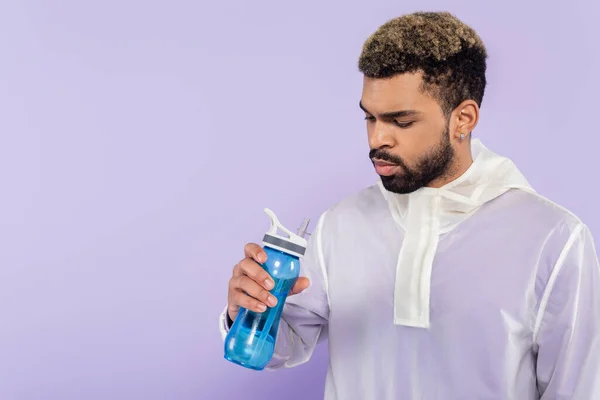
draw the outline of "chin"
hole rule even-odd
[[[396,176],[380,176],[384,187],[387,191],[398,194],[409,194],[414,192],[421,188],[422,186],[417,185],[403,184],[397,181],[402,179]]]

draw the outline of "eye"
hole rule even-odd
[[[364,119],[371,122],[375,120],[375,117],[370,115],[366,115]]]
[[[414,121],[408,122],[401,122],[394,120],[394,124],[399,127],[404,129],[409,128],[412,124],[413,126]]]

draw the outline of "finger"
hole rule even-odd
[[[240,269],[243,274],[249,277],[253,280],[258,283],[266,289],[270,290],[274,287],[274,283],[272,279],[268,273],[261,266],[251,259],[245,259],[240,262]]]
[[[307,289],[310,284],[310,282],[308,278],[304,277],[299,277],[295,284],[290,291],[290,295],[294,295],[300,293],[305,290]]]
[[[234,289],[240,290],[250,296],[260,301],[266,305],[273,307],[277,304],[277,299],[272,294],[250,278],[246,276],[240,276],[234,280]]]
[[[267,307],[265,304],[254,298],[249,296],[241,291],[236,291],[233,296],[235,304],[236,304],[249,310],[256,312],[262,312],[266,311]]]
[[[235,277],[242,275],[243,273],[240,266],[241,260],[240,263],[239,263],[234,266],[232,276]]]
[[[239,312],[239,306],[236,304],[232,304],[228,305],[227,311],[230,319],[234,322]]]
[[[254,260],[259,263],[264,263],[267,259],[267,255],[262,247],[255,243],[247,243],[244,249],[244,254],[246,258],[250,258]]]

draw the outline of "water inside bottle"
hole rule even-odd
[[[238,327],[236,336],[228,344],[226,359],[249,368],[261,370],[265,367],[271,358],[274,350],[276,336],[282,311],[287,295],[298,278],[284,279],[273,278],[275,282],[275,287],[271,292],[278,300],[276,307],[269,307],[264,313],[256,313],[243,308],[239,311],[245,315],[239,321],[240,326]],[[271,326],[267,328],[269,331],[266,335],[262,335],[268,320]]]

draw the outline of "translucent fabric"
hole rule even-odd
[[[302,263],[301,274],[309,277],[312,285],[303,293],[287,298],[270,370],[295,366],[309,360],[318,341],[328,339],[330,360],[324,396],[325,400],[472,399],[524,400],[539,399],[600,400],[600,269],[590,230],[572,213],[535,193],[511,161],[490,151],[477,140],[472,141],[474,163],[462,177],[440,189],[424,188],[406,196],[387,192],[380,182],[334,205],[321,216]],[[223,337],[228,328],[224,312],[219,320]]]

